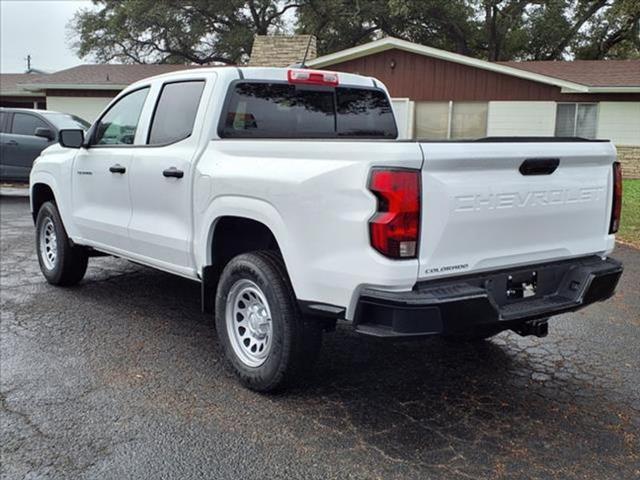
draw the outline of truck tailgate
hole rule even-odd
[[[423,198],[419,258],[419,279],[435,278],[608,252],[614,247],[614,237],[608,234],[612,200],[612,164],[615,159],[615,148],[608,142],[469,142],[465,143],[421,143],[424,156],[422,179]],[[542,171],[520,171],[524,161],[529,166],[542,166]],[[558,166],[552,173],[547,173],[556,161]]]

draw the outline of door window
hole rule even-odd
[[[96,130],[92,144],[99,145],[133,145],[139,120],[149,89],[150,88],[146,87],[130,93],[120,99],[105,113],[96,126]]]
[[[14,113],[13,121],[11,130],[13,134],[34,136],[36,128],[49,128],[48,124],[34,115],[19,113]]]
[[[186,81],[165,84],[162,89],[155,110],[147,143],[151,145],[165,145],[186,139],[191,136],[205,81]]]

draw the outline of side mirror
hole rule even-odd
[[[84,131],[81,129],[64,129],[59,131],[59,144],[64,147],[71,148],[82,148],[84,141]]]
[[[35,136],[44,138],[48,140],[53,140],[55,136],[52,130],[48,128],[39,127],[35,129],[35,133],[34,134]]]

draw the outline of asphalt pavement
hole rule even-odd
[[[436,338],[422,341],[391,343],[357,336],[344,325],[326,336],[317,369],[306,384],[284,394],[265,396],[243,389],[226,369],[210,317],[199,312],[199,284],[116,258],[92,258],[86,279],[74,289],[49,286],[39,272],[34,247],[34,231],[26,198],[2,197],[0,201],[0,373],[1,471],[3,479],[168,478],[247,479],[282,478],[319,479],[337,478],[482,479],[640,479],[640,251],[620,245],[613,254],[626,265],[617,296],[609,301],[551,321],[549,337],[538,339],[505,333],[479,345],[452,345]]]

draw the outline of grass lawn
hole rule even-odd
[[[640,248],[640,179],[627,179],[623,181],[623,201],[621,219],[621,226],[618,235],[619,239]]]

